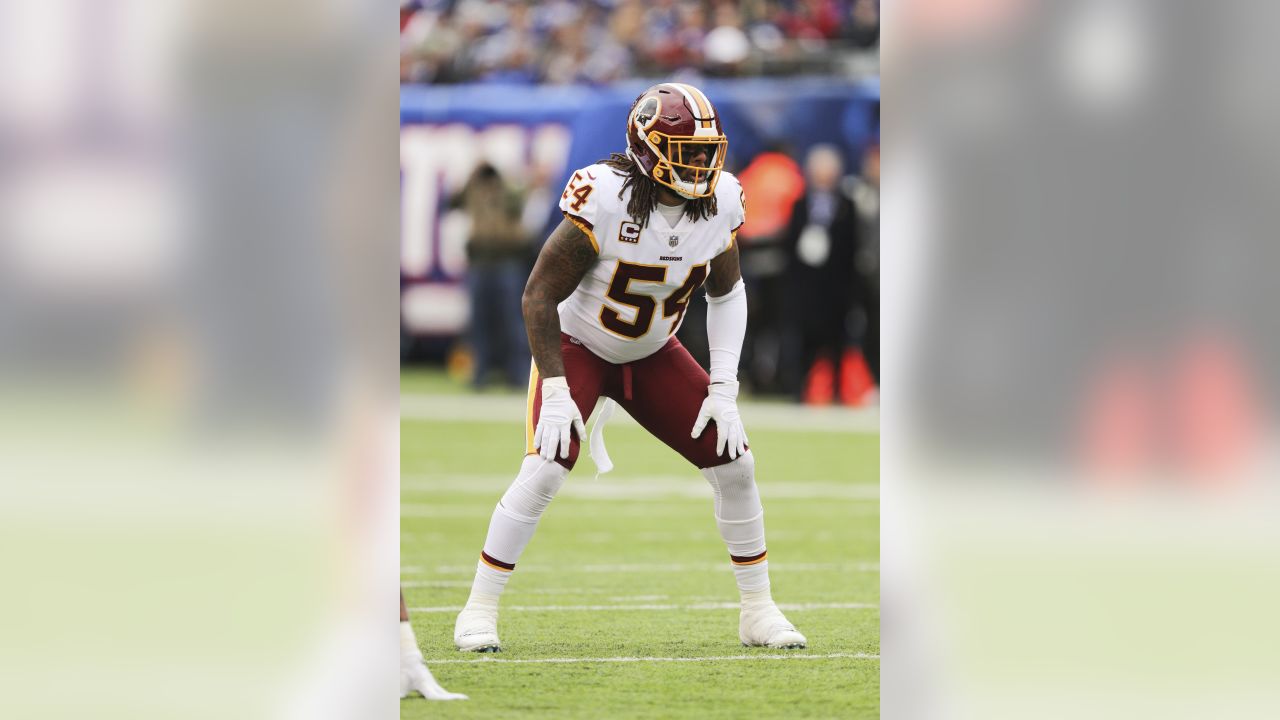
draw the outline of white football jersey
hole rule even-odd
[[[689,299],[708,277],[710,260],[730,248],[745,217],[744,198],[739,181],[728,172],[722,172],[716,188],[718,214],[695,222],[682,214],[673,227],[657,209],[651,213],[644,230],[626,212],[630,190],[618,197],[625,178],[605,164],[596,164],[573,173],[558,207],[591,238],[600,256],[572,294],[558,306],[561,330],[582,342],[589,350],[608,362],[621,364],[643,358],[661,349],[681,325]]]

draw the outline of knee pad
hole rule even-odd
[[[523,461],[520,473],[499,502],[498,508],[515,519],[535,522],[545,510],[562,485],[568,473],[567,469],[555,462],[547,461],[536,455],[528,455]]]
[[[715,516],[722,536],[734,555],[749,555],[762,550],[764,545],[763,511],[754,477],[754,459],[750,451],[733,461],[716,467],[703,469],[702,473],[712,487],[715,497]]]
[[[754,478],[754,460],[752,452],[748,451],[738,458],[728,463],[710,468],[706,468],[701,471],[712,487],[716,503],[716,513],[718,517],[733,520],[747,519],[762,512],[758,491]]]

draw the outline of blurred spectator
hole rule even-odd
[[[703,55],[706,61],[706,69],[711,73],[725,75],[739,74],[750,55],[750,42],[742,28],[742,19],[736,3],[722,2],[715,9],[715,26],[706,36],[703,49]]]
[[[525,3],[513,3],[506,14],[506,22],[495,32],[483,38],[476,44],[474,54],[477,79],[494,82],[532,83],[537,77],[536,61],[539,55],[539,48],[544,44],[540,34],[534,29],[532,12]]]
[[[793,8],[782,13],[779,22],[787,36],[804,40],[825,40],[837,37],[841,23],[841,5],[835,0],[799,0],[790,4]]]
[[[468,266],[467,278],[471,312],[470,336],[474,358],[473,385],[478,389],[485,386],[490,369],[502,369],[506,383],[513,387],[521,387],[527,382],[529,357],[521,310],[521,296],[528,272],[529,238],[521,224],[525,198],[490,165],[482,162],[450,204],[454,208],[462,208],[472,222],[467,246]]]
[[[611,41],[626,52],[629,63],[634,63],[635,58],[643,54],[646,37],[645,18],[646,14],[645,3],[640,0],[622,0],[610,16],[608,30]]]
[[[748,288],[750,322],[743,350],[742,366],[745,377],[757,391],[775,391],[781,388],[780,366],[781,329],[786,320],[784,313],[784,274],[788,256],[783,243],[785,230],[791,218],[793,207],[804,191],[804,179],[799,167],[781,143],[774,143],[738,174],[746,200],[746,220],[738,235],[742,273]]]
[[[554,0],[538,3],[521,0],[403,0],[401,4],[401,82],[448,83],[477,81],[531,83],[599,83],[636,75],[669,75],[683,70],[714,75],[821,73],[852,76],[875,70],[875,64],[864,61],[878,39],[879,0]]]
[[[582,32],[580,27],[565,26],[557,29],[553,36],[555,49],[551,51],[542,80],[550,84],[599,84],[623,78],[631,67],[630,54],[626,47],[606,37],[594,46],[588,45],[588,34]]]
[[[861,173],[850,181],[848,193],[853,200],[858,218],[858,239],[854,267],[855,280],[854,287],[855,300],[865,313],[866,321],[860,344],[869,369],[876,384],[879,385],[879,304],[880,282],[879,270],[880,254],[880,213],[880,153],[878,145],[872,145],[864,152]]]
[[[401,55],[401,82],[453,82],[455,75],[452,71],[454,57],[459,53],[463,40],[460,30],[452,20],[451,12],[432,13],[415,10],[406,17],[402,8]]]
[[[857,241],[857,215],[851,200],[839,188],[844,166],[840,154],[833,146],[820,145],[810,149],[805,166],[807,185],[804,195],[795,202],[784,238],[788,254],[786,295],[789,341],[782,344],[787,354],[783,363],[787,389],[796,399],[803,399],[806,391],[806,379],[815,368],[825,367],[827,371],[814,374],[829,383],[830,397],[841,398],[842,365],[848,340],[847,321],[853,298],[852,289]],[[818,388],[819,396],[828,397],[827,387]]]
[[[851,40],[855,47],[862,48],[869,48],[877,45],[879,37],[879,0],[854,0],[852,10],[842,32],[843,36]]]
[[[564,218],[558,207],[562,187],[557,184],[558,172],[547,164],[534,163],[529,170],[528,179],[524,187],[524,201],[521,219],[521,226],[530,241],[526,266],[531,270],[538,254],[545,242]]]

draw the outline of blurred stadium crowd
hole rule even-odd
[[[638,76],[655,76],[686,70],[723,77],[816,73],[854,77],[878,73],[879,0],[554,0],[536,3],[519,0],[401,0],[401,82],[444,84],[466,82],[597,84]]]

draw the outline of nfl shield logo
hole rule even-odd
[[[673,248],[679,243],[679,235],[673,234],[668,237],[669,246]]]

